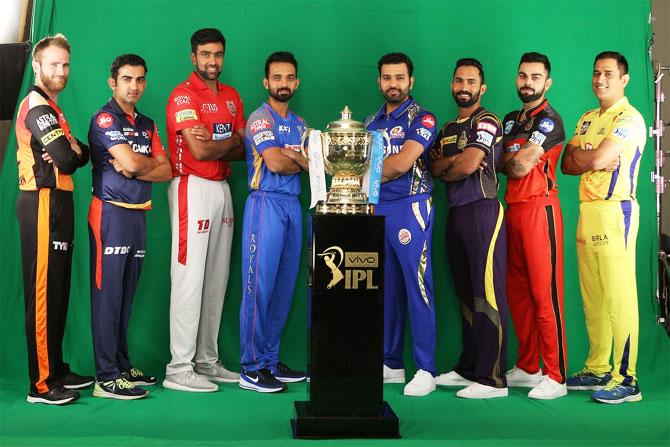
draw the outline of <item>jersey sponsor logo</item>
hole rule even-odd
[[[587,131],[591,123],[590,121],[586,121],[582,123],[579,133],[580,135],[584,135]]]
[[[103,254],[106,255],[112,255],[127,254],[130,250],[130,246],[108,246],[104,248]]]
[[[173,100],[176,105],[181,105],[190,104],[191,100],[189,96],[187,95],[177,95],[179,96],[175,96]]]
[[[402,126],[396,126],[391,129],[391,130],[389,134],[390,138],[400,138],[404,139],[405,138],[405,134]]]
[[[509,134],[512,130],[514,125],[514,121],[508,121],[505,123],[504,132],[505,134]]]
[[[284,147],[286,149],[292,150],[296,152],[300,152],[302,148],[302,146],[301,145],[297,145],[285,144]]]
[[[218,113],[219,111],[217,104],[213,103],[202,103],[201,108],[202,112],[206,114],[213,113]]]
[[[251,123],[250,128],[252,133],[255,133],[262,130],[266,129],[270,129],[272,126],[270,120],[265,118],[262,118]]]
[[[515,143],[507,147],[506,148],[506,152],[510,153],[511,152],[517,152],[519,151],[521,146],[520,145],[519,143]]]
[[[145,256],[145,250],[136,250],[134,257],[139,258],[144,258]]]
[[[544,133],[549,133],[553,130],[555,126],[554,122],[551,119],[547,118],[543,118],[538,125],[539,130],[543,132]]]
[[[388,147],[386,148],[385,149],[385,157],[392,154],[396,154],[399,153],[402,147],[402,144],[398,145],[397,144],[395,145],[391,144],[393,145],[390,145],[390,151]]]
[[[274,140],[274,135],[272,131],[266,130],[265,130],[254,135],[253,137],[255,145],[257,146],[266,141]]]
[[[421,121],[424,126],[431,129],[435,127],[435,118],[431,115],[427,115],[423,117],[422,121]]]
[[[442,138],[440,141],[441,146],[446,146],[444,145],[452,144],[456,143],[457,137],[456,135],[452,135]]]
[[[524,129],[525,131],[529,131],[532,127],[534,123],[534,118],[532,118],[525,124]]]
[[[497,133],[497,127],[494,125],[490,123],[486,122],[479,122],[477,125],[477,130],[482,130],[494,135]]]
[[[47,128],[58,124],[58,120],[53,114],[49,113],[37,117],[35,121],[40,131],[44,131]]]
[[[227,216],[223,216],[221,222],[222,224],[228,226],[228,227],[232,227],[234,223],[234,217]]]
[[[412,237],[411,233],[408,229],[404,228],[403,228],[399,230],[398,234],[398,238],[399,242],[403,245],[406,245],[410,243]]]
[[[290,126],[286,125],[279,125],[278,127],[278,131],[281,133],[290,133]]]
[[[195,110],[193,109],[187,109],[176,112],[175,117],[176,123],[180,123],[185,121],[194,120],[198,120],[197,115]]]
[[[594,234],[596,235],[591,235],[591,241],[593,246],[597,246],[608,245],[609,243],[608,237],[607,234]]]
[[[63,251],[68,251],[69,247],[69,242],[56,241],[52,241],[53,247],[54,250]]]
[[[106,131],[104,135],[111,141],[125,140],[124,136],[121,132],[116,130],[111,130],[113,131]]]
[[[233,116],[237,115],[236,114],[236,107],[234,102],[232,101],[226,101],[226,104],[228,109]]]
[[[493,141],[493,134],[492,136],[489,132],[483,131],[478,131],[477,134],[477,139],[476,141],[483,144],[487,146],[491,145]]]
[[[429,141],[432,136],[432,133],[424,128],[417,128],[416,130],[418,135],[419,135],[427,141]]]
[[[142,136],[147,139],[151,140],[153,135],[153,132],[150,130],[146,130],[142,132]]]
[[[198,230],[197,228],[197,233],[206,233],[209,231],[210,221],[209,219],[203,219],[201,220],[197,220]]]
[[[61,128],[58,128],[51,131],[45,135],[40,138],[41,143],[42,142],[43,146],[46,146],[58,138],[65,135]]]
[[[137,144],[131,141],[128,142],[132,148],[133,152],[138,153],[145,154],[143,155],[148,155],[151,153],[149,145],[145,145]]]
[[[629,130],[625,128],[621,127],[618,127],[614,130],[614,134],[622,139],[626,139],[627,138],[629,134]]]
[[[111,114],[104,112],[97,117],[96,121],[98,126],[101,128],[105,129],[110,127],[113,123],[113,118]]]
[[[540,146],[543,144],[546,139],[546,135],[545,135],[540,132],[536,130],[531,135],[529,139],[529,141],[536,144]]]
[[[216,141],[224,140],[230,137],[232,133],[231,130],[231,123],[214,123],[212,127],[213,129],[212,140],[218,140]]]

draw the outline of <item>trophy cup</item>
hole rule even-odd
[[[316,206],[316,214],[374,214],[374,206],[368,202],[368,197],[361,187],[361,178],[369,168],[373,141],[372,133],[368,131],[363,123],[351,119],[351,110],[346,106],[341,112],[341,119],[328,123],[326,131],[322,132],[321,137],[323,158],[326,172],[332,176],[331,186],[324,201],[320,201]],[[312,129],[307,129],[303,135],[302,142],[302,154],[307,157],[303,147]],[[385,135],[387,142],[389,136]]]

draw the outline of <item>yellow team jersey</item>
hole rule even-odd
[[[584,114],[578,122],[574,134],[578,139],[581,150],[591,150],[598,147],[606,137],[624,146],[624,149],[620,156],[620,164],[617,170],[611,172],[599,171],[588,171],[581,175],[579,191],[580,202],[599,200],[611,200],[616,201],[635,200],[635,196],[640,160],[646,139],[646,130],[644,121],[640,113],[630,105],[625,96],[601,114],[599,109],[592,110]]]

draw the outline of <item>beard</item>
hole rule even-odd
[[[269,92],[270,96],[274,99],[280,102],[285,103],[289,101],[292,97],[293,93],[290,89],[286,88],[281,88],[283,89],[274,90],[270,89]]]
[[[523,103],[527,103],[535,101],[541,98],[544,94],[545,90],[543,88],[541,91],[537,92],[536,93],[533,89],[533,93],[531,94],[522,93],[521,89],[518,89],[517,92],[518,96]]]
[[[41,72],[40,75],[40,80],[42,84],[46,89],[56,93],[62,91],[67,86],[68,77],[63,76],[57,77],[50,77]]]
[[[391,104],[398,104],[404,102],[408,98],[409,94],[409,90],[404,91],[403,89],[388,89],[382,93],[386,101]],[[389,92],[391,90],[398,91],[398,96],[391,96]]]
[[[210,80],[217,80],[220,75],[222,70],[221,70],[217,68],[215,73],[211,73],[207,71],[207,67],[202,68],[199,66],[196,68],[198,73],[203,79]]]
[[[469,92],[461,91],[455,91],[457,92],[452,91],[452,95],[455,101],[459,107],[469,107],[475,104],[479,101],[480,95],[478,92],[474,94],[470,94]],[[460,94],[465,94],[469,95],[469,99],[462,99],[457,96]]]

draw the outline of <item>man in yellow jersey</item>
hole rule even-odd
[[[628,103],[623,91],[630,80],[627,60],[619,52],[605,51],[595,57],[592,81],[592,89],[601,107],[585,113],[578,122],[573,136],[566,146],[561,168],[564,174],[581,175],[579,194],[580,198],[580,214],[577,233],[577,249],[580,283],[590,348],[584,369],[566,379],[569,390],[597,390],[591,397],[596,401],[615,404],[642,400],[635,372],[638,348],[638,317],[635,260],[635,250],[639,221],[639,208],[635,195],[640,160],[646,138],[644,121],[639,112]],[[613,345],[614,369],[609,365]]]

